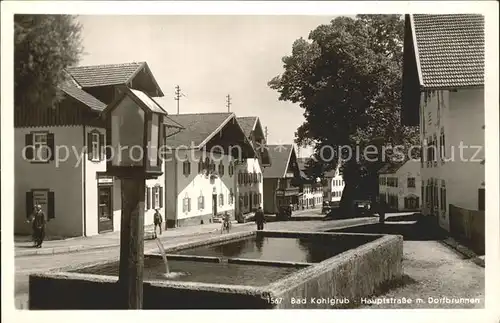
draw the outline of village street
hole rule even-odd
[[[401,299],[406,298],[456,298],[463,297],[480,299],[479,304],[459,305],[465,307],[484,308],[484,269],[447,246],[440,242],[427,237],[405,236],[403,266],[408,284],[390,291],[383,296]],[[46,271],[50,269],[65,266],[105,260],[119,255],[119,247],[111,247],[71,253],[19,257],[15,259],[16,271],[15,281],[16,307],[21,308],[27,308],[29,274]],[[320,220],[306,221],[271,222],[266,225],[266,230],[311,231],[321,231],[345,228],[346,231],[356,231],[360,228],[376,227],[377,217],[324,221]],[[161,237],[164,247],[170,247],[177,244],[189,241],[203,240],[220,233],[213,230],[203,234]],[[252,222],[243,224],[235,224],[231,232],[238,232],[256,230]],[[397,212],[389,216],[386,225],[391,233],[401,225],[401,220],[391,222],[390,218],[400,217]],[[431,304],[425,303],[415,305],[421,308],[444,308],[457,306],[439,303]],[[145,251],[156,249],[155,241],[147,240],[145,244]],[[391,307],[408,308],[408,305],[383,304],[379,307]],[[210,226],[216,228],[216,223]]]

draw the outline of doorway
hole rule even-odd
[[[112,191],[112,186],[98,186],[98,232],[101,233],[113,231],[113,218]]]
[[[250,192],[249,195],[249,211],[252,212],[253,210],[253,192]]]
[[[217,216],[217,195],[215,194],[213,194],[212,197],[213,212],[213,216]]]

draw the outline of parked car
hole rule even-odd
[[[278,208],[278,212],[277,217],[278,220],[288,220],[291,218],[292,212],[292,205],[283,205]]]
[[[368,200],[355,200],[354,203],[355,208],[355,212],[357,216],[369,216],[373,215],[373,211],[371,207],[371,202]]]
[[[330,212],[332,208],[332,203],[329,201],[323,201],[322,209],[321,212],[322,214],[326,214],[330,213]]]

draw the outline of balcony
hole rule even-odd
[[[276,191],[276,196],[291,196],[298,195],[299,193],[299,188],[297,187],[290,187],[288,188],[278,188]]]

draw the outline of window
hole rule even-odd
[[[34,157],[34,161],[47,161],[48,159],[49,151],[48,153],[47,137],[47,133],[34,133],[33,135]]]
[[[439,207],[439,200],[437,183],[435,183],[434,189],[433,204],[435,209],[438,209]]]
[[[186,213],[191,211],[191,200],[187,195],[183,200],[183,212]]]
[[[32,215],[34,210],[34,205],[40,205],[47,218],[51,219],[55,218],[55,196],[54,192],[46,189],[33,189],[33,190],[26,192],[26,216],[28,217]]]
[[[440,157],[443,162],[446,156],[445,143],[445,137],[444,128],[441,128],[440,141]]]
[[[254,197],[253,202],[254,200],[254,205],[258,205],[259,203],[258,199],[259,197],[257,193],[254,193]]]
[[[50,161],[54,160],[54,154],[52,153],[54,150],[54,134],[46,132],[34,132],[25,135],[25,147],[23,152],[25,159],[31,162],[46,163]]]
[[[185,176],[189,176],[191,172],[191,163],[188,161],[184,161],[183,164],[183,173]]]
[[[258,183],[261,183],[262,181],[262,174],[260,173],[258,173]]]
[[[153,188],[153,208],[156,209],[162,208],[162,193],[161,195],[163,188],[158,185],[154,187]]]
[[[203,210],[205,208],[204,197],[205,196],[201,195],[198,198],[198,210]]]
[[[204,165],[203,160],[201,157],[198,163],[198,173],[200,174],[202,173],[204,169]]]
[[[244,206],[247,207],[248,205],[249,200],[248,195],[245,191],[244,198]]]
[[[224,170],[225,172],[224,166],[222,162],[223,161],[221,161],[218,167],[218,170],[219,176],[223,176],[224,174]]]
[[[104,134],[101,134],[98,130],[94,129],[87,134],[87,149],[88,159],[91,161],[101,161],[105,159],[104,156],[105,143],[104,142]]]
[[[258,193],[258,196],[259,206],[262,202],[262,193]]]
[[[151,209],[151,189],[150,187],[146,187],[145,192],[145,210],[147,210]]]
[[[437,143],[438,145],[437,138],[436,134],[434,134],[433,137],[433,157],[432,161],[435,162],[437,162],[438,158],[437,149],[438,151]]]
[[[209,171],[211,172],[215,172],[216,168],[215,162],[211,161],[210,164]]]
[[[415,188],[415,178],[411,177],[410,176],[407,180],[407,187],[411,188]]]
[[[234,174],[234,163],[231,161],[228,168],[228,173],[231,178]]]
[[[231,187],[229,194],[228,202],[230,205],[234,204],[234,194],[232,189]]]
[[[446,187],[441,187],[440,191],[441,195],[440,208],[442,211],[446,211]]]
[[[224,204],[224,196],[221,192],[219,195],[219,206],[223,206]]]
[[[98,160],[100,159],[99,138],[99,133],[94,133],[91,133],[91,137],[92,141],[91,142],[91,158],[93,161]]]

